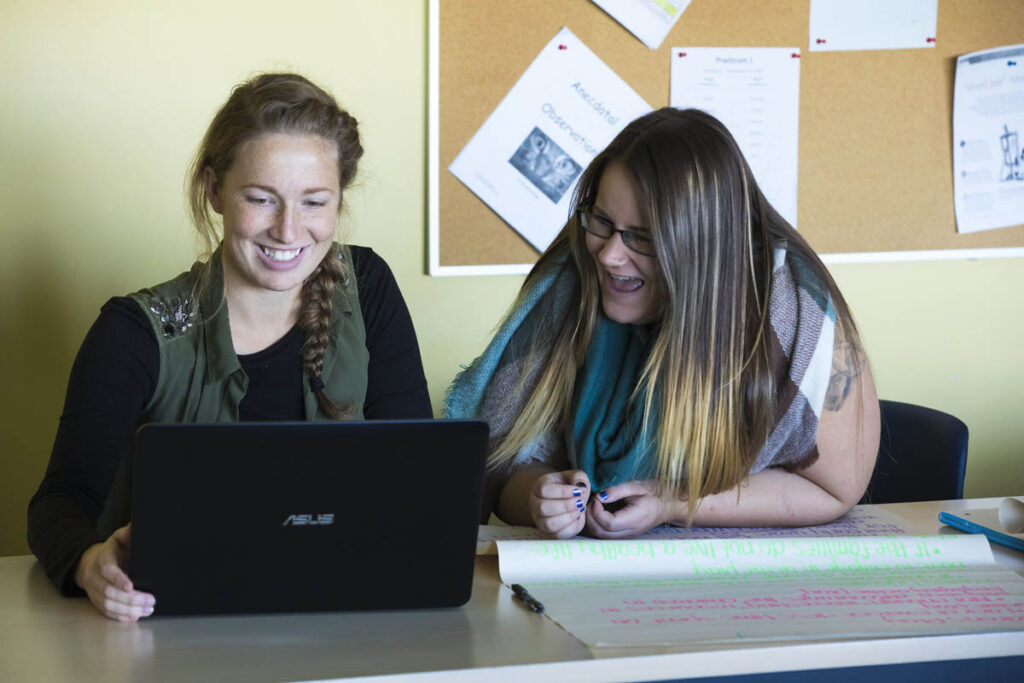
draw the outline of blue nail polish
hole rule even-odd
[[[576,488],[572,492],[574,496],[578,497],[582,495],[582,493],[580,489]]]
[[[576,506],[578,510],[582,510],[584,508],[584,504],[581,500],[577,500],[576,502]]]
[[[603,500],[607,500],[608,497],[608,493],[606,491],[602,491],[598,494],[602,501]]]

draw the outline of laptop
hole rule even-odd
[[[487,423],[476,420],[404,420],[311,423],[153,424],[141,426],[134,438],[132,541],[128,571],[137,589],[156,595],[155,616],[299,611],[449,608],[467,603],[471,593],[488,433]]]

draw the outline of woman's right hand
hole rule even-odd
[[[555,538],[570,538],[579,534],[584,528],[586,521],[586,508],[590,493],[590,484],[588,476],[583,471],[570,470],[543,474],[536,479],[531,489],[529,499],[529,508],[535,526],[544,533]]]
[[[123,569],[130,550],[130,524],[116,530],[105,542],[92,545],[82,555],[75,572],[75,581],[87,594],[92,603],[107,617],[121,621],[132,622],[152,614],[156,602],[153,595],[135,590],[131,581]]]

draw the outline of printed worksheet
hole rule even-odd
[[[966,233],[1024,224],[1024,44],[996,48],[964,55],[957,59],[953,109],[953,163],[955,213],[958,233]]]
[[[662,526],[656,527],[643,534],[640,538],[649,539],[737,539],[744,538],[862,536],[919,534],[921,530],[915,528],[900,516],[872,505],[858,505],[841,517],[827,524],[804,527],[692,527]],[[541,540],[545,537],[536,528],[518,526],[480,525],[478,535],[477,554],[496,554],[498,540]],[[593,541],[584,537],[577,537],[572,540]]]
[[[925,48],[936,47],[937,0],[816,0],[811,0],[809,22],[809,51],[832,51]]]
[[[652,110],[650,106],[565,27],[546,46],[448,168],[451,172],[540,252],[548,246],[571,214],[573,193],[583,169],[633,119]]]
[[[800,48],[747,48],[673,47],[671,53],[671,74],[670,103],[672,107],[701,109],[715,116],[726,125],[738,143],[763,193],[779,213],[793,226],[797,226],[797,203]]]
[[[648,48],[657,49],[688,6],[692,0],[591,0],[643,42]]]
[[[641,539],[630,541],[499,541],[499,571],[504,584],[521,584],[542,604],[547,615],[589,647],[666,646],[684,644],[798,640],[1011,631],[1024,631],[1024,577],[996,564],[985,536],[978,535],[902,536],[685,540]]]

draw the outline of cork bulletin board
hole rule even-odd
[[[430,35],[429,272],[436,275],[526,272],[540,254],[451,174],[446,169],[550,39],[565,25],[654,108],[669,104],[671,47],[800,47],[801,53],[799,144],[798,228],[827,262],[1024,256],[1024,225],[961,235],[956,232],[953,195],[952,107],[956,57],[965,53],[1021,42],[1024,37],[1024,4],[1019,0],[939,0],[936,47],[928,49],[808,52],[809,0],[694,0],[657,51],[651,50],[589,0],[514,0],[430,0]]]

